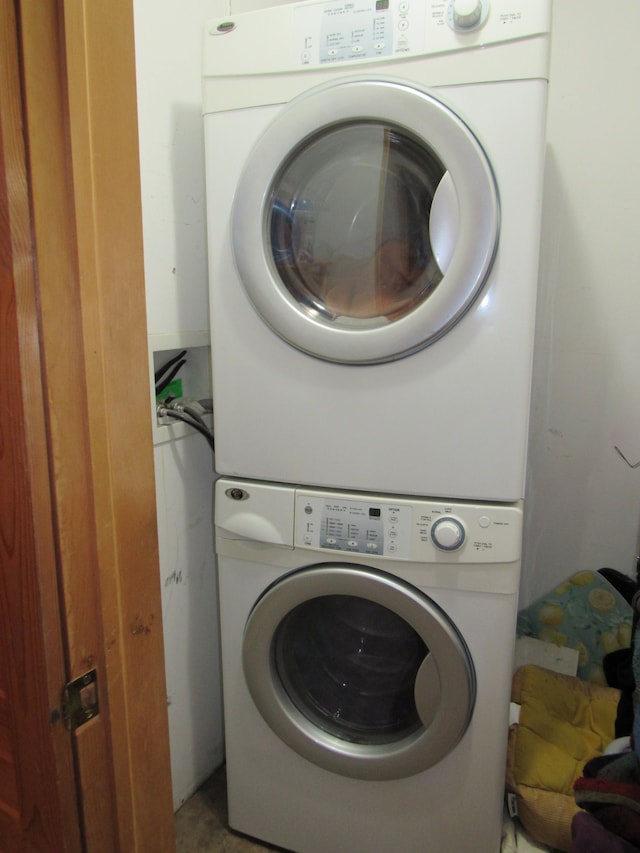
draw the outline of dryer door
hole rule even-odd
[[[314,764],[341,775],[361,779],[384,780],[408,777],[431,767],[452,751],[469,726],[475,701],[475,675],[471,656],[462,636],[439,606],[418,590],[391,575],[363,566],[331,563],[296,571],[271,586],[256,604],[247,621],[243,644],[243,664],[247,686],[264,720],[281,740]]]
[[[330,361],[354,364],[384,362],[408,355],[435,341],[457,323],[479,294],[487,278],[496,251],[499,227],[498,194],[489,161],[471,130],[452,110],[426,92],[399,81],[350,79],[315,89],[291,102],[270,125],[253,150],[239,183],[233,214],[234,255],[247,295],[263,319],[283,340],[312,355]]]

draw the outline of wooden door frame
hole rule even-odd
[[[12,773],[11,797],[3,801],[0,829],[3,850],[33,849],[54,850],[62,837],[65,841],[64,850],[73,853],[82,850],[72,750],[69,735],[54,719],[59,712],[60,688],[66,680],[59,601],[53,507],[50,485],[47,430],[41,372],[37,287],[23,128],[19,49],[13,0],[1,0],[0,5],[0,282],[0,362],[4,387],[8,390],[12,405],[0,424],[0,681],[3,696],[3,724],[5,728],[5,774]]]
[[[2,111],[3,140],[23,137],[23,186],[17,187],[7,171],[7,210],[18,207],[22,216],[11,220],[22,411],[14,444],[27,474],[27,507],[31,507],[30,558],[39,592],[39,624],[33,628],[35,658],[21,674],[12,659],[14,691],[19,691],[21,678],[40,685],[40,712],[46,706],[48,731],[39,747],[50,758],[45,775],[62,780],[50,830],[63,834],[50,849],[78,850],[77,823],[81,823],[84,847],[92,853],[174,851],[174,843],[148,374],[136,109],[132,0],[0,0],[1,25],[12,21],[13,81],[3,74],[2,86],[13,85],[12,110]],[[61,669],[70,680],[95,667],[98,673],[100,714],[71,736],[60,719]],[[67,782],[73,763],[79,793],[77,809]]]

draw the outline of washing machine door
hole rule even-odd
[[[458,629],[435,602],[415,588],[393,576],[363,565],[321,564],[289,574],[270,587],[254,606],[246,625],[243,644],[243,667],[249,691],[262,717],[280,739],[306,759],[337,774],[359,779],[384,780],[408,777],[433,766],[455,748],[470,723],[475,700],[475,673],[470,653]]]
[[[233,244],[235,259],[246,292],[258,313],[277,335],[304,352],[329,361],[352,364],[378,363],[409,355],[438,339],[456,324],[478,296],[488,276],[496,250],[499,230],[499,196],[490,164],[473,132],[451,109],[430,94],[402,81],[350,79],[316,88],[292,101],[267,129],[251,153],[239,183],[233,211]]]

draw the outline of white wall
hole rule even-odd
[[[165,343],[170,349],[199,345],[209,336],[203,141],[201,105],[201,41],[206,19],[265,5],[256,0],[134,0],[140,153],[148,333],[151,352]],[[179,807],[224,759],[217,605],[217,585],[212,522],[212,455],[203,437],[195,434],[173,441],[155,441],[155,465],[172,774],[174,806]]]
[[[208,340],[208,302],[201,91],[201,35],[204,21],[214,13],[212,0],[135,0],[134,4],[148,331],[152,349],[166,338],[179,346]],[[224,759],[219,661],[216,575],[212,527],[213,458],[206,441],[195,433],[177,440],[155,442],[155,459],[168,702],[174,806],[178,807]]]
[[[606,8],[596,0],[555,0],[537,341],[532,406],[522,603],[530,602],[575,570],[608,566],[633,574],[640,513],[640,468],[631,470],[614,450],[616,444],[633,463],[640,461],[640,159],[639,155],[640,101],[634,89],[640,74],[637,34],[640,30],[640,4],[635,0],[620,0]]]
[[[615,16],[597,0],[555,0],[538,336],[533,401],[522,602],[526,603],[575,570],[609,565],[631,573],[640,511],[640,469],[631,470],[613,449],[617,444],[633,463],[640,460],[640,338],[636,328],[640,315],[640,161],[637,151],[640,132],[639,100],[633,91],[640,74],[640,56],[635,41],[640,28],[640,4],[635,0],[616,0]],[[200,39],[203,20],[228,11],[224,0],[134,0],[136,35],[144,228],[149,332],[190,334],[206,329],[207,304],[202,135],[200,108]],[[210,452],[199,435],[155,447],[174,798],[178,806],[222,759],[222,743],[212,529]],[[264,4],[259,0],[235,0],[235,11]]]

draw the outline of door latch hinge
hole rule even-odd
[[[97,671],[95,668],[67,683],[64,689],[62,703],[63,718],[68,729],[73,732],[97,715],[99,711],[97,676]]]

